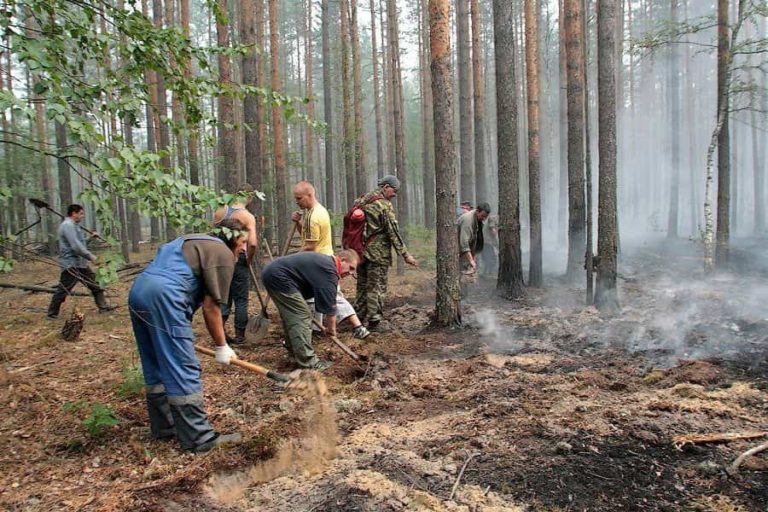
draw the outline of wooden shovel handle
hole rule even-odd
[[[269,370],[266,368],[259,365],[247,362],[237,358],[232,358],[229,364],[231,364],[267,377],[278,382],[289,382],[290,378],[285,375]],[[209,356],[215,357],[215,351],[208,348],[197,345],[195,345],[195,350]]]
[[[262,307],[262,313],[266,318],[267,314],[267,306],[268,302],[266,302],[262,295],[259,283],[254,272],[253,268],[249,264],[249,269],[251,278],[256,289],[257,295],[260,303]]]

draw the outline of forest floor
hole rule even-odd
[[[434,299],[434,272],[408,270],[400,277],[391,272],[387,318],[400,330],[363,343],[342,332],[342,340],[372,359],[360,367],[321,337],[315,343],[320,356],[336,363],[322,375],[327,394],[290,392],[257,375],[235,367],[223,367],[202,355],[206,408],[216,429],[243,433],[246,443],[203,455],[184,454],[174,442],[152,441],[149,435],[135,347],[125,307],[101,316],[88,296],[68,300],[62,317],[76,304],[86,316],[84,332],[76,343],[59,339],[61,323],[43,319],[50,295],[0,290],[0,492],[0,508],[7,510],[148,510],[383,511],[390,510],[491,511],[641,510],[768,511],[768,458],[765,452],[747,459],[734,476],[725,470],[740,453],[767,440],[758,433],[768,431],[768,265],[747,255],[746,249],[765,247],[765,240],[748,242],[732,256],[739,273],[705,274],[697,248],[688,242],[626,249],[620,279],[621,314],[607,319],[583,304],[583,291],[551,276],[543,290],[530,290],[516,303],[494,299],[492,279],[481,279],[463,307],[464,329],[434,330],[427,327]],[[278,322],[272,322],[269,339],[257,346],[236,349],[242,359],[290,372]],[[7,280],[55,286],[57,270],[41,264],[22,264]],[[748,433],[758,437],[717,443],[675,442],[676,435]],[[125,305],[130,279],[109,288],[112,302]],[[211,344],[198,317],[199,343]],[[113,412],[118,424],[105,426],[104,410]],[[351,293],[355,281],[348,280],[344,286]]]

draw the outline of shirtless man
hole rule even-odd
[[[238,201],[232,204],[219,208],[214,214],[214,227],[218,225],[222,220],[231,218],[240,221],[248,232],[246,251],[240,254],[235,267],[229,295],[226,304],[222,304],[221,309],[223,321],[226,322],[232,310],[233,302],[235,311],[235,338],[228,338],[228,342],[233,345],[245,343],[245,331],[248,320],[248,307],[250,283],[250,273],[249,268],[252,263],[256,253],[257,238],[255,217],[247,209],[255,199],[253,193],[254,189],[249,183],[244,183],[238,189],[238,193],[250,193],[251,195],[246,202]]]

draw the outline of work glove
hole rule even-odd
[[[234,350],[230,348],[228,344],[221,346],[217,346],[215,349],[215,357],[216,361],[222,364],[229,365],[232,358],[238,358]]]

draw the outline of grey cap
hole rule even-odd
[[[380,178],[378,182],[378,186],[381,187],[388,185],[396,190],[400,188],[400,180],[396,176],[392,175],[387,175],[381,178]]]
[[[491,208],[488,202],[481,202],[476,206],[476,210],[483,211],[489,214],[491,213]]]

